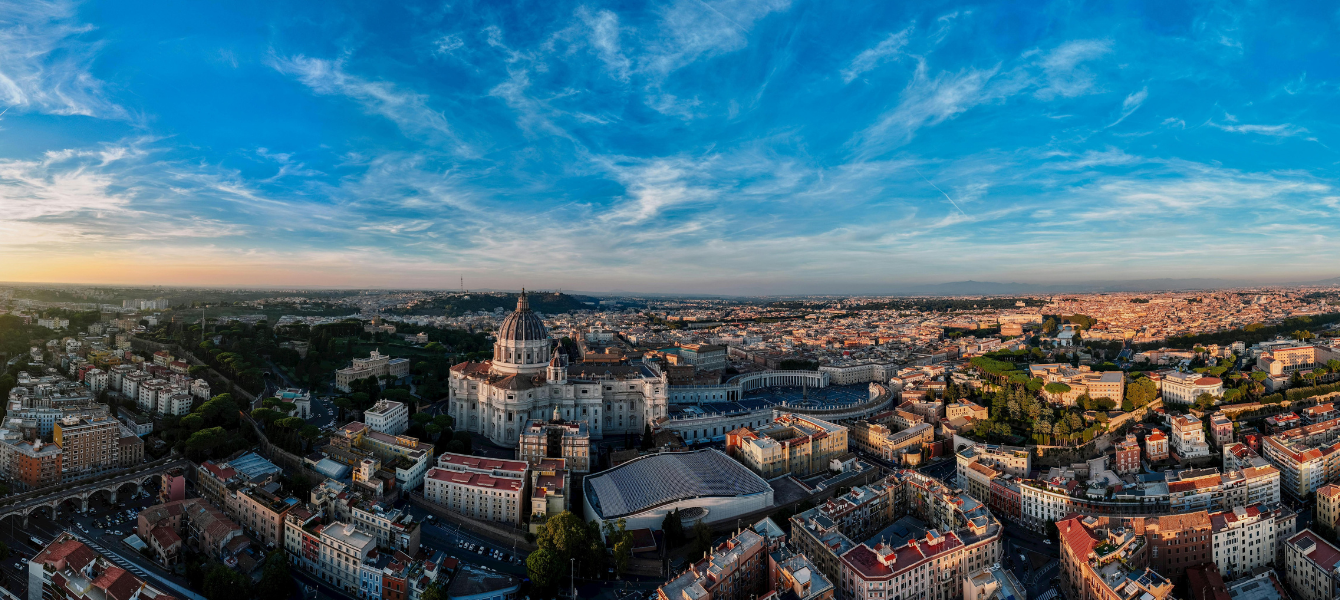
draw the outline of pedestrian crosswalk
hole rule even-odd
[[[85,544],[100,554],[106,557],[114,563],[141,578],[141,579],[149,578],[149,573],[141,567],[124,559],[119,556],[108,551],[96,542],[82,536],[76,536]]]
[[[150,574],[146,569],[103,547],[97,542],[77,533],[69,531],[79,540],[115,564],[125,569],[143,580],[168,586],[178,593],[180,597],[190,600],[205,600],[202,596],[172,582]]]
[[[1055,588],[1050,588],[1034,600],[1051,600],[1058,595],[1058,590]]]

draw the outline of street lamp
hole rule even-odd
[[[571,598],[575,599],[575,573],[574,569],[575,565],[575,558],[570,558],[570,576],[571,594]]]

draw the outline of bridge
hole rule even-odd
[[[0,507],[0,520],[11,517],[23,519],[23,527],[27,528],[29,515],[44,509],[54,518],[59,507],[67,502],[81,510],[87,509],[90,498],[98,494],[105,494],[109,503],[115,504],[120,493],[139,493],[156,479],[161,480],[162,475],[175,469],[181,469],[188,474],[195,466],[183,457],[175,460],[139,465],[127,471],[112,474],[107,477],[85,483],[76,483],[50,490],[41,489],[19,495],[16,502]]]

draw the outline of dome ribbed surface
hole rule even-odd
[[[544,340],[548,338],[546,329],[539,317],[530,309],[524,290],[518,300],[517,310],[506,317],[498,329],[497,340],[526,341],[533,341]]]

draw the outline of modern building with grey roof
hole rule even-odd
[[[708,449],[692,452],[655,454],[642,457],[586,479],[584,485],[584,506],[586,519],[602,522],[625,519],[627,529],[661,529],[665,515],[679,509],[684,527],[691,527],[699,520],[711,523],[729,520],[770,507],[773,503],[773,490],[767,481],[718,450]]]

